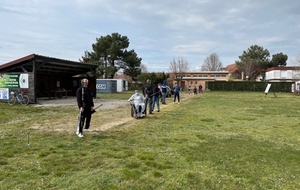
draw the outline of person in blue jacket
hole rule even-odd
[[[180,102],[180,89],[181,91],[180,87],[179,87],[177,82],[176,81],[174,88],[173,86],[174,96],[174,102],[175,104],[177,98],[178,101],[178,105]]]

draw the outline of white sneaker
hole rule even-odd
[[[76,131],[76,135],[79,135],[79,131]]]
[[[86,129],[84,129],[84,130],[89,132],[94,131],[90,128]]]
[[[79,132],[78,137],[82,138],[80,137],[82,137],[84,136],[80,133]]]

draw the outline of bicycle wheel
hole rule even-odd
[[[24,96],[20,99],[20,103],[25,106],[26,105],[29,103],[29,97],[26,95],[22,95]]]
[[[8,104],[11,105],[15,104],[16,100],[16,97],[13,95],[11,95],[8,100]]]

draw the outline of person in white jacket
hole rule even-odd
[[[127,100],[130,101],[134,101],[134,104],[137,111],[138,115],[143,116],[145,116],[144,112],[145,110],[145,96],[144,98],[143,94],[139,93],[138,90],[135,90],[135,93]],[[141,106],[141,110],[140,108]]]

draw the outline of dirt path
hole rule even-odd
[[[118,126],[123,126],[130,123],[133,119],[130,115],[130,109],[129,102],[125,100],[105,99],[94,99],[94,103],[95,107],[100,106],[92,116],[91,125],[93,132],[98,132],[105,131]],[[45,121],[41,124],[30,127],[32,128],[42,130],[75,133],[77,125],[77,109],[78,111],[77,103],[75,97],[69,97],[65,99],[39,100],[35,107],[57,107],[61,106],[70,108],[75,115],[70,113],[65,116],[63,121],[58,120],[54,121]],[[125,110],[121,112],[120,110]]]
[[[124,127],[129,127],[134,123],[138,121],[130,116],[130,108],[129,102],[125,100],[109,99],[94,99],[94,103],[95,107],[102,105],[102,106],[98,108],[96,113],[93,114],[91,122],[91,127],[93,128],[93,132],[99,132],[106,131],[113,128],[121,126]],[[66,99],[42,100],[38,100],[38,104],[33,106],[40,107],[47,107],[66,106],[73,110],[71,114],[66,112],[66,117],[63,118],[64,120],[53,122],[52,120],[47,121],[37,126],[32,126],[32,128],[37,129],[51,131],[56,131],[73,133],[76,131],[77,123],[77,118],[76,113],[78,109],[75,97],[69,97]],[[162,111],[170,106],[175,106],[173,103],[173,97],[171,98],[167,98],[167,105],[160,105]],[[180,97],[183,101],[192,97],[184,94]],[[152,117],[152,115],[147,115],[147,117]]]

